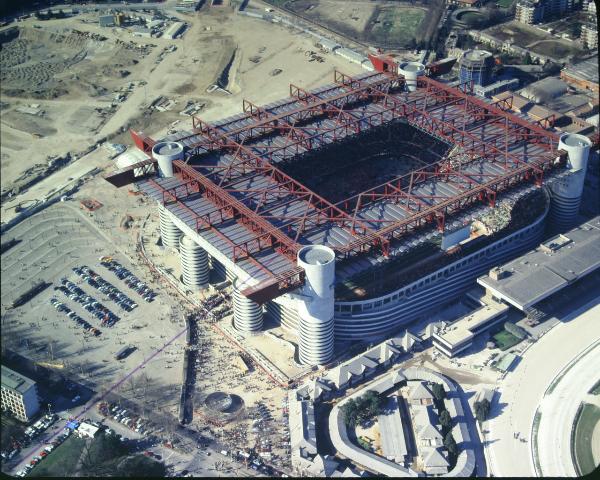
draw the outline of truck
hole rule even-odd
[[[135,347],[131,346],[132,345],[127,345],[120,349],[115,355],[115,359],[117,360],[121,360],[127,357],[131,353],[135,350]]]

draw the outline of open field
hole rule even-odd
[[[513,21],[489,28],[484,32],[502,41],[509,41],[518,46],[529,49],[536,53],[559,60],[572,55],[582,54],[582,49],[578,43],[565,40],[559,39],[537,28],[514,21]]]
[[[386,45],[395,44],[407,46],[411,40],[422,37],[421,31],[428,10],[421,8],[401,7],[403,8],[390,7],[379,11],[371,31],[371,36],[376,43]]]
[[[587,475],[597,468],[599,459],[593,455],[598,455],[598,449],[594,447],[593,441],[599,439],[595,432],[600,424],[600,406],[585,403],[582,408],[575,427],[574,445],[573,446],[575,459],[579,473],[582,475]]]
[[[31,471],[30,477],[59,477],[68,478],[76,471],[79,459],[86,443],[85,440],[78,438],[72,435],[59,446],[38,465]]]
[[[163,135],[174,121],[189,129],[192,122],[180,113],[190,101],[199,106],[198,117],[210,121],[240,112],[243,97],[261,105],[289,95],[290,82],[309,89],[332,81],[334,68],[352,75],[363,71],[359,66],[332,54],[324,54],[324,63],[310,62],[304,51],[315,50],[314,38],[275,24],[235,14],[228,9],[210,9],[200,14],[180,16],[190,25],[182,39],[148,38],[135,37],[127,28],[101,28],[97,23],[97,13],[85,13],[73,18],[38,21],[32,18],[19,23],[18,36],[3,43],[0,57],[2,114],[1,143],[2,191],[9,191],[32,176],[26,171],[38,163],[45,167],[49,157],[61,156],[69,152],[75,154],[106,138],[114,142],[130,143],[129,135],[120,133],[130,126],[152,135]],[[221,91],[207,92],[235,53],[227,87],[229,94]],[[167,111],[152,110],[147,107],[160,96],[167,98],[173,103]]]
[[[405,48],[412,42],[427,42],[435,31],[443,6],[442,2],[423,3],[393,2],[381,0],[370,2],[332,0],[291,0],[283,2],[276,0],[266,0],[273,4],[284,8],[354,40],[375,46],[380,46],[390,48]]]

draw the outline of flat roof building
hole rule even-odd
[[[435,332],[432,337],[434,346],[441,352],[449,357],[453,357],[471,346],[476,336],[501,321],[506,319],[509,308],[508,306],[489,297],[485,297],[474,290],[466,294],[473,300],[479,303],[481,307],[473,311],[447,326],[440,329]]]
[[[523,311],[528,311],[531,307],[600,267],[600,216],[564,234],[558,235],[543,243],[539,247],[512,261],[492,270],[489,274],[478,278],[477,283],[485,288],[494,297]]]
[[[164,34],[164,38],[170,39],[174,39],[178,37],[182,32],[185,26],[185,22],[175,22],[168,28],[167,29]]]
[[[599,85],[598,60],[598,55],[595,56],[574,64],[566,66],[561,72],[560,76],[562,80],[579,88],[590,90],[598,97]]]
[[[7,410],[13,413],[16,418],[24,422],[28,422],[36,415],[39,410],[39,403],[36,382],[2,365],[1,370],[1,404],[2,410]]]

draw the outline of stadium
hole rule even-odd
[[[104,178],[116,187],[132,184],[157,203],[163,245],[180,250],[184,284],[201,289],[216,275],[233,282],[234,327],[242,332],[260,332],[266,314],[298,336],[300,362],[323,366],[334,358],[336,345],[385,337],[465,291],[474,280],[493,266],[528,250],[540,241],[549,218],[556,229],[566,228],[576,220],[591,141],[583,136],[571,134],[558,135],[509,112],[509,99],[493,104],[472,96],[468,84],[453,88],[425,75],[421,65],[397,64],[384,56],[372,58],[376,71],[352,77],[336,71],[333,83],[310,92],[290,84],[290,97],[261,108],[244,99],[242,114],[210,124],[194,117],[191,131],[179,132],[157,141],[132,130],[133,143],[150,158],[109,174]]]

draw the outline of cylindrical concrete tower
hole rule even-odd
[[[334,352],[334,288],[335,266],[335,253],[330,247],[315,245],[300,248],[297,257],[298,265],[304,269],[306,274],[306,281],[302,291],[303,299],[298,302],[299,326],[299,358],[301,363],[311,365],[320,365],[328,363],[332,359]]]
[[[469,50],[464,52],[460,60],[459,74],[460,82],[463,83],[467,83],[473,81],[474,84],[482,86],[486,86],[491,81],[493,68],[495,63],[492,53],[484,50],[474,49],[476,50]]]
[[[405,77],[406,85],[408,91],[415,91],[417,88],[417,76],[423,76],[425,72],[425,67],[423,64],[416,62],[404,62],[399,65],[398,73]]]
[[[263,324],[263,313],[262,306],[244,296],[240,291],[238,283],[236,279],[233,286],[233,299],[234,321],[234,326],[236,330],[247,333],[255,333],[261,331]]]
[[[566,151],[568,155],[567,167],[571,174],[557,180],[550,184],[552,204],[550,215],[551,224],[557,231],[564,231],[573,227],[579,211],[590,149],[592,144],[590,139],[582,135],[566,133],[560,136],[558,149]]]
[[[179,246],[179,239],[182,234],[181,230],[174,224],[168,212],[165,207],[159,204],[160,231],[163,245],[166,247],[169,247],[177,249]]]
[[[196,289],[200,288],[208,284],[209,278],[209,270],[208,255],[206,251],[191,238],[187,236],[182,236],[180,240],[180,255],[182,270],[183,283],[187,286]]]
[[[173,160],[182,160],[184,157],[184,150],[182,144],[175,142],[157,142],[152,149],[152,155],[158,162],[159,172],[161,177],[173,177]]]

